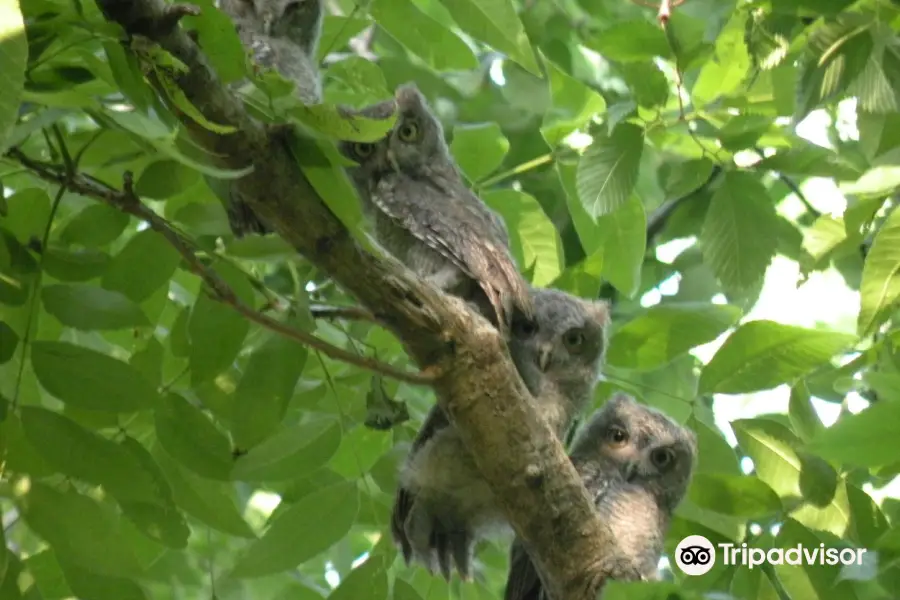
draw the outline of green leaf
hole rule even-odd
[[[670,90],[670,85],[665,75],[653,61],[630,62],[619,66],[619,70],[623,78],[633,93],[634,99],[639,106],[646,108],[651,108],[664,106],[668,98]]]
[[[331,103],[340,104],[348,104],[359,107],[375,104],[391,96],[381,69],[377,64],[361,57],[354,56],[340,61],[329,67],[328,74],[329,79],[343,85],[333,85],[326,88],[326,100]]]
[[[380,27],[437,71],[466,71],[477,67],[478,62],[470,47],[449,29],[423,12],[409,0],[375,0],[370,7],[370,11]]]
[[[105,270],[110,261],[109,255],[101,251],[90,249],[68,249],[51,246],[44,251],[42,267],[46,273],[61,281],[84,281],[92,279],[102,274]]]
[[[235,25],[229,16],[215,7],[213,0],[195,0],[195,4],[201,7],[201,12],[199,16],[189,16],[183,19],[184,24],[197,32],[199,44],[221,80],[225,83],[235,82],[246,75],[247,52],[242,45],[235,29]]]
[[[252,354],[235,392],[233,420],[231,430],[236,447],[245,450],[257,445],[276,429],[284,416],[306,362],[308,353],[305,347],[282,336],[273,335]]]
[[[109,244],[120,236],[129,222],[129,216],[123,212],[103,204],[95,204],[89,206],[77,214],[61,231],[60,238],[65,244],[76,244],[92,248],[101,247]]]
[[[710,179],[713,171],[713,164],[710,158],[704,158],[675,162],[666,162],[660,167],[659,174],[660,183],[667,197],[677,198],[696,191]]]
[[[501,214],[509,231],[511,248],[514,256],[523,271],[532,270],[532,284],[539,286],[546,285],[558,277],[562,270],[563,258],[561,244],[557,230],[535,198],[522,192],[510,189],[486,192],[481,197],[487,205]]]
[[[736,11],[716,39],[715,50],[712,60],[706,62],[700,71],[699,76],[691,91],[691,95],[697,104],[707,104],[722,96],[728,95],[737,90],[750,69],[751,63],[745,41],[747,13],[742,11]]]
[[[231,575],[237,578],[257,577],[293,568],[324,551],[346,535],[356,518],[358,510],[358,493],[355,482],[347,482],[320,489],[308,495],[282,512],[275,518],[262,538],[250,545],[238,559]]]
[[[319,44],[317,57],[320,62],[330,53],[339,51],[346,46],[349,41],[360,33],[367,27],[373,24],[369,19],[350,16],[346,17],[326,14],[323,21],[323,26]]]
[[[441,0],[460,29],[504,54],[524,68],[540,78],[541,73],[531,46],[522,24],[519,19],[514,4],[509,0]]]
[[[197,183],[200,175],[194,170],[189,168],[174,160],[166,159],[150,163],[141,174],[134,186],[135,191],[139,196],[162,200],[175,196]]]
[[[247,481],[273,481],[297,479],[327,464],[340,446],[342,434],[340,423],[329,417],[316,417],[301,424],[286,428],[268,438],[259,445],[237,459],[232,474],[233,479]]]
[[[643,370],[650,370],[664,365],[692,348],[714,340],[737,322],[741,315],[741,310],[736,306],[693,303],[656,305],[616,330],[607,354],[607,362],[615,367]]]
[[[700,507],[723,514],[752,519],[760,519],[774,515],[782,510],[782,504],[777,494],[764,482],[754,477],[739,475],[696,473],[692,479],[688,498]]]
[[[582,156],[577,169],[576,182],[579,199],[593,219],[613,212],[628,201],[636,183],[643,149],[643,130],[638,126],[628,123],[620,123],[609,136],[604,130],[597,132],[591,145]]]
[[[134,581],[120,577],[111,577],[96,574],[67,560],[58,559],[58,563],[64,574],[66,581],[71,588],[71,592],[81,598],[114,598],[118,600],[147,600],[147,596],[142,588]]]
[[[204,413],[176,394],[170,393],[159,404],[155,412],[155,426],[158,441],[164,450],[182,464],[201,476],[216,480],[229,480],[233,463],[229,440]]]
[[[548,60],[544,60],[550,86],[551,104],[544,116],[540,131],[549,146],[556,147],[570,134],[587,123],[597,114],[605,111],[606,104],[602,96],[578,80],[568,75]]]
[[[828,363],[831,358],[855,342],[855,336],[829,331],[814,330],[763,320],[745,323],[732,333],[703,370],[700,380],[700,393],[740,393],[769,389],[784,383],[791,383],[821,366]]]
[[[12,359],[18,346],[19,337],[15,331],[5,322],[0,319],[0,366]]]
[[[795,433],[804,441],[808,441],[825,428],[819,418],[811,401],[811,397],[809,391],[806,387],[805,383],[801,382],[792,387],[789,402],[789,418]]]
[[[201,293],[192,309],[188,324],[188,333],[190,340],[190,351],[191,383],[195,386],[214,377],[230,366],[239,352],[249,329],[249,322],[240,314],[231,307],[212,299],[207,293]],[[252,306],[253,291],[245,276],[235,268],[225,263],[219,262],[215,266],[217,272],[236,294],[241,301]]]
[[[756,177],[748,173],[730,171],[726,174],[712,198],[700,236],[701,245],[705,262],[724,286],[729,290],[742,291],[749,290],[761,280],[777,248],[778,219],[772,201],[765,188]]]
[[[101,281],[104,288],[121,293],[135,302],[142,302],[148,298],[158,289],[169,282],[181,259],[179,254],[158,232],[148,229],[134,235],[116,256],[112,260]]]
[[[596,221],[596,235],[601,242],[604,255],[603,273],[607,280],[622,293],[631,298],[636,293],[641,282],[641,272],[646,246],[646,214],[643,205],[637,195],[633,195],[614,212],[600,217]]]
[[[45,190],[37,188],[25,188],[17,192],[6,199],[7,210],[5,215],[0,215],[0,221],[6,229],[14,235],[17,240],[23,244],[28,244],[32,238],[42,239],[51,210],[51,201]]]
[[[375,555],[368,558],[365,563],[355,568],[342,580],[337,588],[328,596],[328,600],[356,600],[360,598],[366,598],[366,600],[385,600],[388,596],[388,580],[384,557]]]
[[[8,135],[18,116],[21,96],[24,86],[26,65],[28,61],[28,44],[25,34],[25,28],[18,0],[1,0],[0,5],[0,75],[0,83],[4,92],[0,95],[0,155],[6,151]]]
[[[227,534],[247,538],[255,537],[253,532],[241,516],[235,505],[233,498],[235,492],[233,484],[213,481],[197,476],[181,466],[170,456],[158,446],[154,450],[153,454],[171,486],[173,497],[178,506],[193,517],[211,527]]]
[[[647,19],[641,18],[636,20],[619,21],[587,41],[587,45],[600,53],[608,60],[620,61],[624,62],[653,60],[657,57],[666,58],[671,57],[671,50],[662,29]]]
[[[483,124],[466,126],[456,126],[453,131],[453,138],[450,149],[455,160],[470,181],[476,182],[493,172],[501,165],[509,149],[509,142],[503,134],[498,124],[492,122]]]
[[[900,445],[885,442],[895,437],[900,425],[900,403],[885,401],[873,404],[857,415],[845,414],[832,426],[818,433],[809,444],[810,451],[829,460],[839,463],[872,467],[887,465],[900,461]]]
[[[103,48],[107,58],[107,62],[117,85],[122,94],[139,110],[146,111],[151,107],[154,97],[154,92],[145,79],[139,62],[134,53],[127,51],[122,44],[112,41],[103,42]]]
[[[142,571],[128,541],[123,535],[117,515],[109,508],[99,504],[89,497],[72,492],[60,492],[42,483],[32,482],[29,491],[17,499],[19,510],[30,528],[48,542],[61,558],[99,575],[133,578]]]
[[[885,317],[887,313],[900,297],[900,234],[900,210],[893,210],[875,236],[865,261],[860,289],[860,311],[857,324],[859,336],[865,336],[872,332]]]
[[[82,330],[114,330],[126,328],[148,326],[150,323],[140,307],[119,292],[111,291],[89,284],[54,284],[43,287],[41,295],[45,310],[59,320],[63,325]]]
[[[22,426],[26,437],[50,465],[68,475],[96,485],[101,485],[120,501],[156,501],[162,504],[156,483],[152,476],[132,454],[123,451],[119,444],[87,430],[68,418],[54,412],[39,407],[21,407]]]
[[[310,106],[298,105],[290,110],[290,115],[302,123],[330,138],[347,141],[368,142],[373,142],[383,139],[392,128],[396,120],[396,114],[392,114],[389,118],[370,118],[362,115],[347,111],[341,107],[327,104],[319,104]],[[306,140],[307,145],[315,140]]]
[[[34,373],[43,388],[52,395],[75,408],[115,412],[130,412],[152,407],[159,399],[154,387],[144,379],[139,372],[128,364],[93,350],[65,342],[45,341],[34,341],[31,346],[31,357]]]

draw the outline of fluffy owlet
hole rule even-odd
[[[295,93],[303,104],[318,104],[322,97],[321,80],[317,62],[317,50],[323,22],[323,0],[219,0],[219,8],[233,19],[242,43],[252,54],[254,62],[261,67],[277,70],[282,76],[295,84]],[[232,231],[239,237],[249,233],[266,233],[271,230],[230,190],[221,190],[229,196],[228,215]]]
[[[508,250],[508,234],[502,220],[466,187],[461,173],[451,156],[440,123],[415,85],[407,84],[396,90],[397,122],[385,139],[373,144],[343,142],[340,151],[360,165],[347,170],[361,198],[364,209],[373,224],[375,236],[384,247],[408,267],[443,290],[474,302],[486,317],[505,330],[517,309],[529,319],[534,312],[528,288]]]
[[[572,447],[570,457],[586,487],[593,497],[597,512],[608,527],[612,547],[606,550],[604,563],[599,570],[603,579],[631,580],[654,579],[672,514],[686,493],[696,459],[696,437],[693,433],[656,410],[640,404],[626,394],[617,394],[595,413],[582,429]],[[510,567],[504,600],[545,600],[540,578],[522,543],[516,539],[511,548]]]
[[[449,579],[452,561],[462,577],[468,579],[475,543],[487,535],[508,530],[508,524],[486,482],[482,479],[456,430],[439,407],[434,406],[414,441],[402,470],[392,516],[392,533],[406,560],[417,560],[433,571],[437,567]],[[515,321],[509,342],[510,352],[542,415],[561,437],[574,419],[591,400],[604,355],[609,319],[607,304],[582,300],[559,291],[533,288],[531,293],[536,313],[533,322]]]

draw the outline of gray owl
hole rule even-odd
[[[277,70],[282,76],[295,84],[295,93],[301,102],[308,105],[320,103],[322,97],[321,80],[317,62],[318,43],[321,35],[323,18],[323,0],[219,0],[219,8],[233,19],[242,43],[252,53],[254,62],[260,66]],[[265,234],[271,231],[234,192],[226,182],[210,183],[215,192],[230,198],[227,204],[229,221],[234,234],[239,237],[251,233]]]
[[[402,470],[392,515],[392,535],[407,561],[415,559],[434,572],[435,566],[449,579],[452,561],[462,577],[468,578],[475,545],[480,538],[510,530],[488,485],[482,478],[458,434],[441,409],[434,406],[414,441]],[[598,301],[591,302],[554,290],[531,288],[536,313],[533,321],[515,320],[509,342],[510,353],[537,405],[538,410],[561,438],[574,418],[590,402],[603,360],[609,317],[608,304]]]
[[[508,233],[502,220],[468,189],[444,139],[441,125],[414,84],[406,84],[396,89],[397,121],[391,132],[382,140],[373,144],[344,142],[340,144],[341,151],[360,165],[347,170],[360,196],[365,212],[373,224],[376,238],[387,250],[419,275],[443,290],[474,302],[485,316],[505,330],[517,309],[529,320],[534,312],[527,286],[508,250]]]
[[[695,434],[654,409],[640,404],[626,394],[617,394],[592,416],[582,429],[572,447],[570,457],[592,497],[598,514],[608,528],[612,547],[607,549],[603,563],[598,570],[603,580],[609,578],[626,581],[657,579],[657,568],[672,514],[686,493],[696,460],[697,447]],[[511,548],[510,566],[504,600],[546,600],[539,576],[522,543],[516,539]]]

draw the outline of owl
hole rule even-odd
[[[452,561],[462,577],[468,578],[475,545],[479,539],[508,531],[509,527],[487,483],[483,480],[457,432],[441,409],[434,406],[414,441],[402,470],[392,515],[392,535],[408,563],[415,558],[433,572],[436,566],[449,579]],[[514,321],[509,342],[510,353],[541,414],[559,436],[563,436],[574,418],[590,402],[604,356],[609,320],[608,304],[598,301],[588,301],[554,290],[532,288],[530,292],[536,313],[532,321],[521,319]]]
[[[626,394],[617,394],[589,419],[572,445],[570,457],[592,497],[598,514],[606,526],[612,546],[604,554],[604,562],[598,570],[603,580],[610,578],[624,581],[657,579],[657,568],[672,515],[687,491],[696,461],[697,447],[695,434],[654,409],[640,404]],[[516,539],[512,545],[505,600],[546,600],[539,576],[522,543]]]
[[[321,80],[317,62],[318,43],[321,35],[323,18],[323,0],[219,0],[219,8],[233,20],[242,43],[252,54],[254,62],[261,67],[273,69],[295,84],[295,94],[302,103],[309,105],[321,102],[322,97]],[[267,234],[271,229],[260,220],[227,182],[216,181],[209,184],[218,195],[228,198],[227,209],[231,229],[237,237],[252,233]]]
[[[339,146],[343,154],[357,162],[358,166],[349,168],[348,173],[360,196],[364,210],[372,223],[375,236],[382,246],[418,275],[445,291],[472,301],[487,318],[505,331],[517,310],[528,320],[533,316],[533,307],[527,284],[519,272],[508,248],[508,233],[502,220],[469,189],[445,142],[441,125],[414,84],[405,84],[396,90],[397,121],[391,132],[383,139],[375,143],[342,142]]]

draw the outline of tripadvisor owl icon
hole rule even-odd
[[[710,571],[715,563],[715,550],[713,545],[706,537],[699,535],[692,535],[683,539],[676,548],[674,556],[677,566],[686,574],[692,576],[702,575]]]

